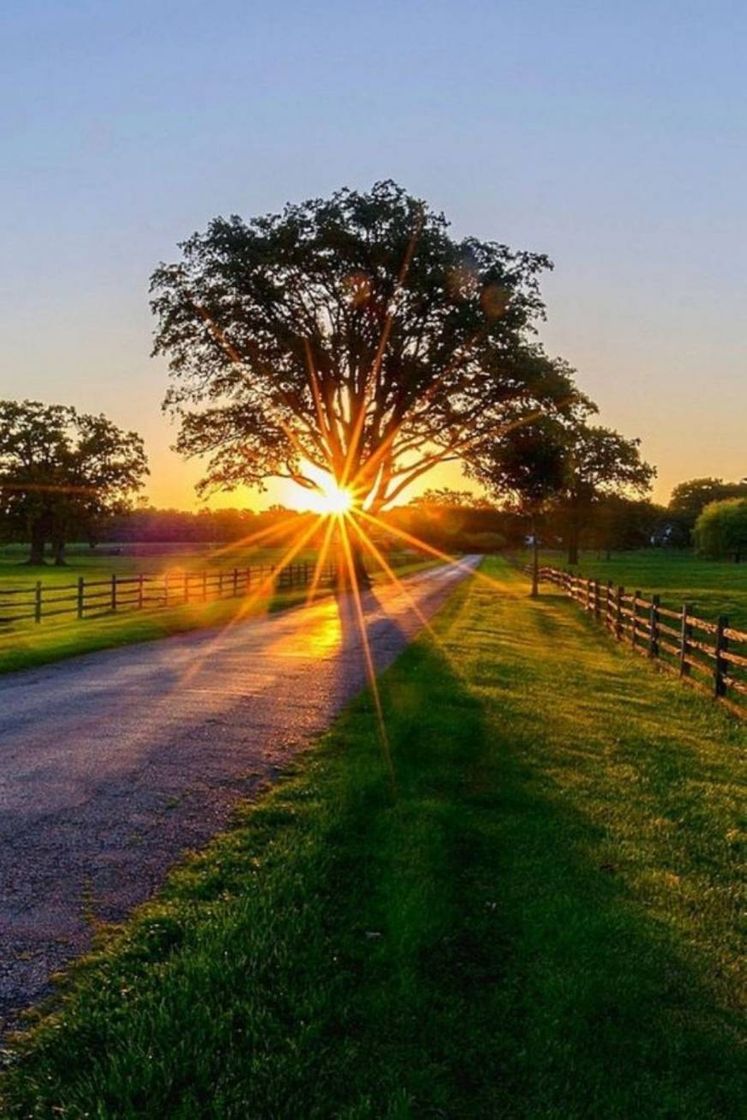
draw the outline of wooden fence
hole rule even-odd
[[[747,717],[747,632],[732,628],[726,615],[720,615],[716,622],[706,621],[694,613],[691,604],[684,604],[677,609],[662,605],[659,594],[646,598],[638,590],[631,592],[620,586],[585,578],[552,567],[540,568],[540,579],[558,586],[619,641],[625,641],[637,652],[651,659],[718,700],[742,718]]]
[[[106,578],[88,579],[81,576],[76,581],[64,584],[44,584],[41,580],[14,588],[0,587],[0,627],[10,627],[18,623],[37,623],[69,615],[81,620],[109,615],[120,611],[152,609],[241,597],[257,593],[271,594],[275,590],[308,586],[314,578],[315,564],[311,562],[297,562],[278,568],[266,565],[195,571],[169,571],[158,574],[112,575]],[[318,586],[330,586],[336,578],[336,567],[328,563],[319,575]]]

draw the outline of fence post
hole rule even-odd
[[[34,618],[36,623],[40,623],[42,616],[42,584],[41,580],[37,580],[36,584],[35,593]]]
[[[117,580],[116,573],[113,573],[111,577],[111,609],[113,613],[117,610]]]
[[[651,602],[649,624],[649,633],[648,656],[656,659],[659,655],[659,614],[660,596],[657,594],[653,594]]]
[[[141,571],[138,578],[138,609],[142,611],[144,604],[144,575]]]
[[[220,569],[218,579],[218,598],[221,599],[223,598],[223,586],[224,576],[223,571],[224,570]]]
[[[690,666],[687,659],[689,652],[689,640],[692,634],[692,627],[689,621],[689,615],[692,608],[690,604],[686,603],[682,605],[680,644],[679,669],[680,676],[690,676]]]
[[[82,620],[84,613],[84,577],[80,576],[77,582],[77,619]]]
[[[614,623],[613,602],[613,584],[611,580],[608,580],[606,586],[605,617],[605,625],[608,630],[612,629]]]
[[[623,617],[622,612],[623,602],[623,598],[625,590],[622,585],[618,585],[615,597],[615,617],[614,632],[617,640],[621,642],[623,635]]]
[[[717,619],[715,639],[714,694],[716,698],[723,697],[726,693],[726,683],[724,679],[728,669],[728,665],[721,655],[728,648],[728,641],[724,632],[729,624],[728,616],[722,615]]]
[[[238,596],[238,569],[234,567],[232,575],[232,594],[234,598]]]
[[[251,586],[251,567],[247,567],[246,572],[246,586],[245,591],[247,594]]]
[[[631,627],[631,642],[632,648],[636,649],[637,639],[637,626],[638,616],[637,612],[638,604],[638,600],[640,596],[640,590],[636,589],[633,596],[632,604]]]
[[[601,618],[600,584],[598,579],[594,579],[594,613],[596,621],[599,622]]]

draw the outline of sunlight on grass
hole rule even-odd
[[[713,620],[720,614],[728,614],[733,627],[747,629],[747,564],[705,560],[688,553],[656,549],[617,553],[608,561],[595,552],[583,553],[577,570],[579,574],[627,587],[630,591],[638,589],[645,594],[660,593],[663,604],[679,608],[684,601],[692,604],[694,611],[706,620]],[[546,552],[542,554],[542,564],[565,568],[565,558],[562,553]]]
[[[163,893],[77,973],[57,1017],[43,1021],[4,1080],[6,1115],[182,1116],[403,1118],[416,1116],[614,1118],[738,1118],[747,1088],[742,1054],[744,957],[738,918],[745,899],[740,868],[745,728],[616,647],[560,597],[528,601],[525,577],[489,561],[487,581],[464,583],[434,622],[438,643],[424,634],[380,680],[380,696],[398,782],[394,802],[379,748],[371,694],[355,702],[320,745],[263,803],[240,813],[232,829],[172,875]]]

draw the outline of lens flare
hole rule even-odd
[[[305,470],[306,475],[316,484],[316,490],[305,493],[304,502],[306,508],[320,514],[330,516],[341,516],[347,513],[352,509],[354,502],[353,494],[351,490],[338,484],[333,475],[320,469],[307,466]]]

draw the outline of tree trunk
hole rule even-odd
[[[45,564],[45,544],[44,531],[41,522],[32,522],[31,531],[30,550],[29,557],[26,563],[31,566],[37,566]]]
[[[371,579],[364,562],[362,547],[353,530],[348,530],[348,547],[346,548],[340,540],[338,550],[337,588],[341,591],[357,590],[361,592],[371,589]]]
[[[536,599],[539,595],[539,546],[536,523],[536,517],[532,515],[531,523],[532,543],[532,578],[531,597]]]
[[[568,562],[569,566],[574,566],[578,564],[579,558],[579,526],[576,514],[572,512],[569,522],[568,533]]]

